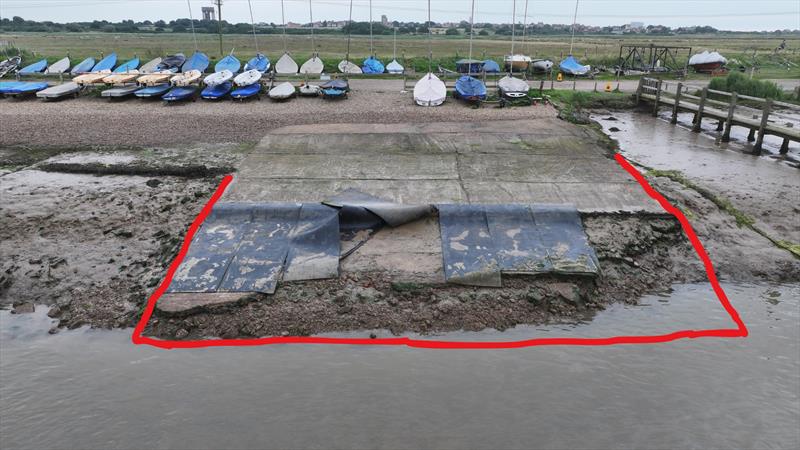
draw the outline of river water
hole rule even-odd
[[[732,339],[707,338],[652,345],[604,347],[545,347],[500,351],[442,350],[349,346],[278,346],[165,351],[131,344],[129,330],[107,331],[79,329],[50,336],[46,307],[22,316],[0,311],[2,421],[0,428],[4,448],[393,448],[403,447],[472,448],[796,448],[800,443],[800,363],[800,285],[765,286],[728,284],[724,287],[750,329],[750,337]],[[673,323],[673,329],[731,326],[717,302],[709,299],[707,286],[677,286],[670,295],[646,297],[640,306],[611,307],[590,323],[513,332],[594,335],[652,332],[647,317]]]

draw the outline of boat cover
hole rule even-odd
[[[388,64],[387,63],[386,69],[388,73],[393,74],[400,74],[404,73],[404,67],[395,59]]]
[[[257,54],[256,56],[248,61],[244,68],[244,71],[251,70],[257,70],[263,73],[268,71],[270,67],[270,62],[269,58],[262,54]]]
[[[104,90],[100,93],[102,97],[113,98],[120,98],[135,94],[138,90],[143,89],[141,86],[133,85],[116,87]]]
[[[470,76],[465,75],[460,77],[456,82],[455,89],[458,97],[467,100],[473,101],[486,99],[487,94],[487,90],[485,85],[482,81]]]
[[[144,98],[160,97],[170,90],[172,86],[168,83],[164,83],[147,87],[136,91],[135,94],[137,97]]]
[[[299,68],[297,64],[293,59],[288,53],[284,53],[276,63],[275,66],[275,72],[279,74],[294,74],[298,73]]]
[[[296,94],[296,90],[294,86],[291,82],[283,82],[272,88],[268,93],[269,97],[273,99],[279,100],[288,99]]]
[[[233,79],[234,75],[232,71],[226,69],[221,71],[216,72],[205,77],[204,82],[207,86],[213,87],[227,82]]]
[[[61,74],[69,70],[70,66],[70,61],[69,57],[65,57],[51,65],[45,70],[44,74]]]
[[[375,56],[371,56],[363,61],[362,72],[366,74],[381,74],[385,72],[385,68],[381,61],[374,57]]]
[[[138,70],[133,69],[124,73],[112,73],[111,75],[105,76],[102,80],[103,83],[113,85],[119,85],[134,82],[140,75]]]
[[[241,100],[242,99],[248,98],[259,95],[261,91],[262,87],[260,83],[255,83],[240,87],[234,90],[230,94],[232,98]]]
[[[27,66],[19,70],[19,74],[23,75],[28,74],[40,73],[44,71],[47,67],[47,60],[43,59]]]
[[[146,74],[141,76],[136,79],[139,84],[151,86],[158,85],[166,83],[174,76],[174,72],[170,70],[165,70],[154,73]]]
[[[157,73],[159,71],[169,70],[173,72],[177,72],[182,65],[186,62],[186,56],[181,53],[176,54],[168,56],[161,61],[156,68]]]
[[[692,66],[694,65],[709,64],[718,63],[725,64],[727,63],[727,59],[717,52],[713,52],[703,51],[702,53],[696,54],[692,56],[689,60],[688,65]]]
[[[325,89],[330,89],[349,90],[349,84],[346,80],[338,79],[332,79],[320,85],[320,88]]]
[[[24,95],[36,93],[45,89],[49,87],[49,83],[45,82],[23,82],[13,86],[5,90],[5,94],[10,95]]]
[[[234,84],[238,86],[248,86],[259,82],[263,75],[260,71],[253,69],[242,73],[236,76],[233,80]]]
[[[315,56],[305,62],[300,68],[300,74],[321,74],[324,69],[324,64],[320,58]]]
[[[503,95],[511,97],[522,97],[528,95],[529,91],[529,85],[524,80],[508,75],[498,81],[498,86],[501,93]]]
[[[111,71],[116,64],[117,60],[117,53],[112,53],[101,60],[92,68],[91,72],[101,72],[106,70]]]
[[[595,276],[599,271],[599,264],[594,250],[589,244],[577,209],[570,205],[491,205],[449,204],[438,206],[444,269],[446,281],[453,283],[480,286],[501,287],[501,274],[537,274],[548,273]]]
[[[22,81],[10,81],[6,82],[0,82],[0,94],[5,94],[11,91],[11,90],[24,83],[26,83]]]
[[[170,82],[176,86],[187,86],[196,82],[201,78],[202,74],[199,70],[189,70],[191,71],[184,72],[171,78]]]
[[[69,82],[57,85],[47,88],[36,93],[37,97],[45,99],[53,99],[76,94],[81,91],[81,86],[76,83],[72,82]]]
[[[112,73],[109,69],[97,72],[92,72],[84,74],[78,75],[71,80],[81,85],[88,85],[98,83],[102,83],[103,78],[108,76]]]
[[[202,73],[208,68],[209,64],[209,59],[207,55],[201,52],[195,52],[181,67],[181,71],[185,73],[191,71],[196,70]]]
[[[432,73],[428,73],[416,83],[414,90],[414,99],[417,104],[421,106],[438,106],[445,102],[447,89],[445,83],[440,80],[437,76]]]
[[[341,73],[352,74],[359,74],[363,73],[362,69],[357,65],[347,60],[343,60],[338,64],[338,68]]]
[[[145,74],[154,72],[158,66],[162,62],[162,58],[158,57],[146,63],[139,68],[140,72]]]
[[[314,96],[318,96],[320,92],[320,86],[315,84],[306,83],[301,85],[298,89],[300,95],[305,96],[313,97]]]
[[[75,66],[71,71],[71,75],[76,75],[89,72],[91,71],[95,64],[95,58],[89,57],[84,60]]]
[[[457,72],[462,73],[479,73],[483,71],[484,64],[483,61],[476,60],[472,59],[461,59],[456,62],[456,68]]]
[[[561,71],[567,74],[572,75],[583,75],[589,72],[592,68],[588,65],[581,65],[572,55],[568,55],[560,64]]]
[[[229,71],[234,74],[240,70],[241,66],[241,62],[237,58],[232,55],[227,55],[218,62],[216,64],[214,67],[215,72]]]
[[[139,58],[135,58],[122,64],[115,69],[114,68],[114,73],[120,73],[129,72],[138,69],[140,62]]]
[[[499,73],[500,71],[500,67],[498,63],[492,60],[485,60],[483,63],[483,70],[488,73]]]
[[[233,83],[229,81],[212,86],[207,86],[201,93],[201,97],[205,99],[212,100],[216,100],[220,99],[224,97],[230,93],[233,87]]]
[[[169,102],[174,102],[179,101],[188,100],[194,97],[195,93],[197,92],[197,88],[193,86],[176,86],[171,89],[166,93],[162,97],[163,100]]]

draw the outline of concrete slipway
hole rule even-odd
[[[334,124],[291,126],[278,129],[266,136],[239,165],[235,180],[222,198],[221,202],[321,202],[347,189],[354,189],[388,201],[404,204],[439,204],[456,203],[487,204],[528,204],[541,203],[574,204],[582,214],[661,214],[665,213],[608,154],[591,131],[565,124],[555,118],[542,120],[520,120],[467,123],[391,124]],[[385,271],[394,280],[437,283],[444,282],[438,218],[430,217],[395,228],[386,228],[375,234],[354,253],[341,261],[341,273]],[[228,293],[201,294],[176,293],[165,295],[159,302],[159,310],[177,312],[205,305],[232,302],[242,296]],[[342,242],[344,252],[353,242]]]

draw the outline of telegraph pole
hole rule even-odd
[[[218,30],[220,50],[220,56],[223,56],[223,51],[222,28],[222,18],[221,7],[223,0],[213,0],[217,7],[218,13]]]

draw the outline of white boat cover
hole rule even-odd
[[[46,99],[51,98],[59,98],[65,96],[77,94],[80,90],[81,86],[74,82],[65,83],[47,88],[36,93],[37,97]]]
[[[275,67],[275,72],[279,74],[297,74],[299,69],[297,64],[288,53],[284,53],[276,63],[274,67]]]
[[[220,85],[231,80],[234,76],[233,72],[226,69],[221,71],[211,74],[205,77],[204,82],[206,85],[211,87]]]
[[[299,91],[301,95],[306,96],[315,96],[319,94],[320,90],[320,86],[313,84],[304,84],[299,87]]]
[[[69,57],[65,57],[51,65],[45,70],[44,74],[61,74],[69,70],[70,66],[70,61]]]
[[[284,82],[272,88],[268,93],[270,98],[278,100],[287,99],[295,95],[296,91],[294,85],[290,82]]]
[[[414,90],[414,99],[417,104],[421,106],[438,106],[444,103],[446,96],[446,85],[437,76],[432,73],[428,73],[416,83]]]
[[[179,74],[171,78],[171,83],[176,86],[187,86],[192,84],[199,80],[202,76],[202,73],[198,70],[190,70],[190,71]]]
[[[162,57],[158,57],[154,59],[141,66],[139,70],[141,74],[142,73],[145,74],[149,73],[153,73],[158,65],[162,62]]]
[[[359,74],[363,73],[362,69],[358,65],[351,62],[347,60],[343,60],[338,64],[338,68],[341,73],[352,74]]]
[[[702,53],[696,54],[691,57],[688,64],[691,66],[703,64],[707,64],[718,63],[727,64],[727,59],[717,52],[713,52],[703,51]]]
[[[514,54],[516,55],[506,55],[504,61],[507,63],[513,62],[516,63],[530,63],[532,59],[528,56],[519,54]]]
[[[300,68],[300,74],[321,74],[324,69],[324,65],[321,59],[316,56],[314,56],[303,64]]]
[[[395,74],[402,74],[404,71],[404,67],[395,59],[388,64],[387,63],[386,69],[388,73]]]
[[[521,79],[507,75],[498,81],[498,87],[503,95],[516,96],[520,97],[528,94],[530,88],[527,82]]]
[[[263,74],[256,69],[252,69],[244,72],[236,76],[233,81],[238,86],[247,86],[258,82],[262,78]]]
[[[544,59],[545,60],[533,60],[532,65],[533,69],[538,71],[547,72],[551,70],[553,66],[553,61]]]

